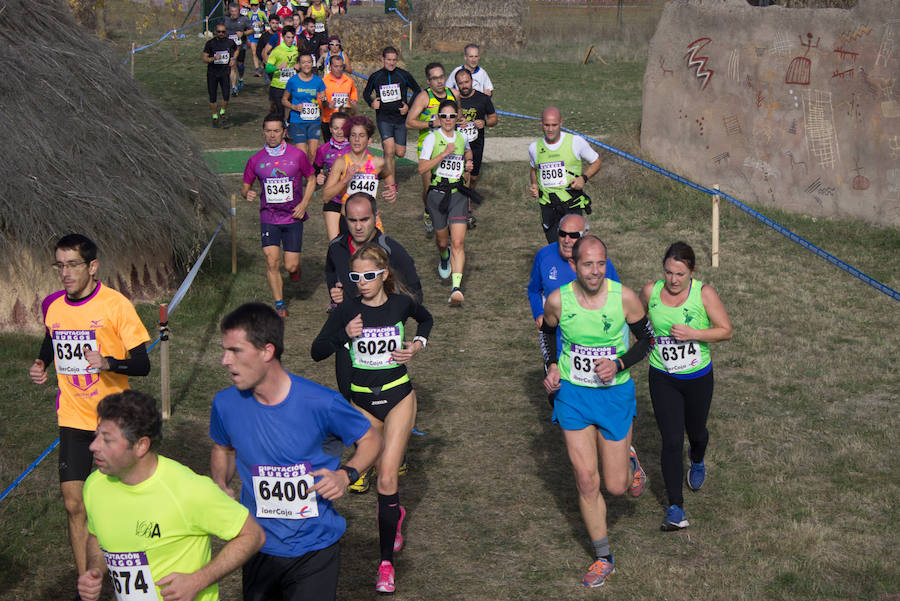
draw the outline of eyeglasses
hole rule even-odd
[[[76,269],[82,265],[89,263],[86,261],[82,261],[78,262],[74,261],[70,261],[65,263],[57,262],[51,264],[51,267],[57,271],[63,271],[63,269],[67,269],[71,271]]]
[[[378,276],[386,271],[384,268],[380,270],[361,272],[355,272],[353,271],[349,272],[349,277],[351,281],[355,283],[360,281],[361,278],[367,281],[374,281]]]
[[[456,113],[444,114],[446,113],[439,113],[438,116],[443,119],[454,119],[458,117],[458,114]]]
[[[568,237],[575,240],[580,239],[583,235],[585,231],[579,231],[569,232],[561,230],[557,230],[560,237]]]
[[[328,45],[331,46],[335,46],[339,47],[342,45],[338,42],[329,42]]]

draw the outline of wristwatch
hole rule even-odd
[[[340,465],[338,469],[344,471],[348,474],[349,480],[350,485],[355,482],[359,479],[359,472],[355,469],[349,466],[344,464],[345,465]]]
[[[418,341],[422,343],[423,351],[426,347],[427,345],[427,340],[425,337],[421,336],[415,336],[413,340],[413,342]]]

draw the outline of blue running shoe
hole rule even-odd
[[[662,531],[674,531],[686,528],[689,524],[684,512],[678,505],[672,505],[666,508],[666,516],[662,523],[661,528]]]
[[[703,461],[695,463],[696,462],[691,461],[690,468],[687,477],[687,485],[690,490],[695,491],[699,490],[702,486],[705,480],[706,471],[705,468],[705,464]]]

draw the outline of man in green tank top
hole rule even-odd
[[[602,586],[608,576],[614,572],[614,563],[609,547],[606,519],[606,505],[600,489],[601,478],[599,468],[602,463],[602,480],[609,494],[622,495],[628,490],[633,498],[641,495],[646,479],[631,443],[633,421],[636,415],[635,387],[627,370],[649,353],[652,333],[641,302],[632,290],[605,277],[607,254],[606,245],[594,235],[588,234],[581,237],[573,247],[570,262],[576,274],[576,280],[552,292],[545,303],[542,329],[551,348],[548,354],[548,372],[543,384],[548,393],[556,392],[552,420],[561,426],[576,480],[581,511],[596,557],[582,581],[585,587]],[[623,326],[627,322],[637,341],[625,351]],[[562,351],[557,362],[556,343],[557,326],[561,331]]]

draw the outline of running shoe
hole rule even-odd
[[[433,233],[434,229],[432,220],[430,215],[427,211],[423,213],[423,222],[424,228],[426,233]]]
[[[398,476],[404,476],[408,474],[409,468],[406,456],[404,456],[403,460],[400,467],[399,468],[398,472]]]
[[[356,482],[349,485],[349,490],[355,493],[360,494],[366,493],[369,489],[371,485],[371,480],[374,473],[374,468],[371,468],[363,473]]]
[[[661,530],[666,532],[679,530],[686,528],[689,524],[684,512],[678,505],[672,505],[666,508],[666,515],[661,525]]]
[[[604,585],[607,577],[615,572],[614,563],[611,559],[599,558],[591,565],[588,571],[583,578],[582,583],[585,587],[599,587]]]
[[[448,304],[452,307],[458,307],[462,305],[464,298],[463,294],[459,287],[454,287],[448,300]]]
[[[231,95],[236,96],[238,95],[239,91],[237,87],[233,86],[232,85],[231,91]]]
[[[704,461],[696,462],[691,461],[689,471],[687,475],[687,485],[690,490],[695,491],[699,490],[702,486],[705,480],[706,471]]]
[[[450,259],[448,254],[447,258],[442,257],[439,259],[438,272],[440,278],[445,280],[450,277],[451,273]]]
[[[395,589],[394,575],[395,576],[394,568],[391,562],[384,560],[381,563],[378,569],[376,586],[375,587],[376,591],[382,593],[393,593]]]
[[[629,452],[630,459],[634,470],[633,480],[629,492],[631,496],[635,498],[639,497],[642,493],[647,480],[647,476],[640,463],[637,457],[634,447],[631,445]]]
[[[284,306],[280,306],[276,306],[275,308],[277,315],[283,319],[287,317],[288,316],[288,312]]]
[[[301,277],[301,269],[299,266],[296,272],[290,272],[290,280],[294,282],[299,282]]]
[[[469,211],[467,217],[467,229],[473,229],[476,227],[477,221],[476,217],[474,215],[471,211]]]
[[[262,77],[262,74],[259,68],[256,68],[255,70],[254,77]]]
[[[239,93],[242,90],[243,86],[243,78],[239,78],[238,81],[237,89]]]
[[[393,545],[393,551],[396,552],[400,551],[402,548],[404,543],[404,539],[401,530],[402,526],[406,513],[405,509],[402,505],[399,507],[400,511],[400,517],[398,522],[397,527],[394,544]]]

